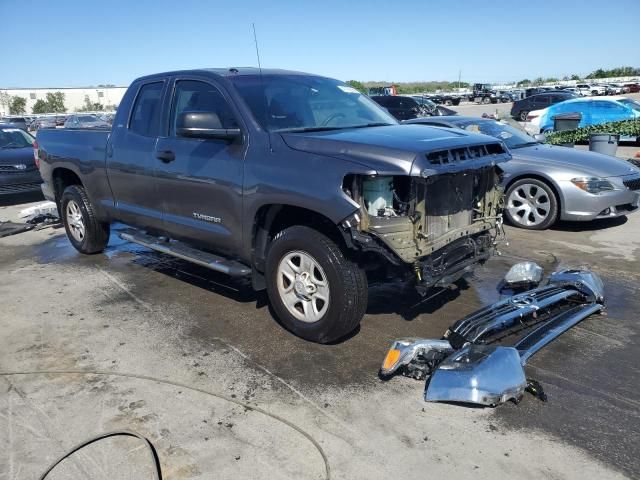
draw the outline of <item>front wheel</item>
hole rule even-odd
[[[314,229],[303,226],[293,226],[282,231],[275,236],[267,255],[266,268],[267,290],[272,307],[283,326],[301,338],[320,343],[326,343],[339,339],[356,329],[365,313],[368,297],[366,274],[357,264],[349,260],[332,240]]]
[[[525,110],[524,110],[519,113],[519,120],[524,122],[527,120],[529,112]]]
[[[522,179],[517,181],[508,188],[506,195],[507,200],[505,210],[506,219],[513,225],[520,228],[535,230],[541,230],[549,228],[556,220],[558,216],[558,203],[554,193],[550,186],[542,181],[535,179]]]
[[[71,185],[66,188],[63,193],[60,200],[60,209],[64,226],[68,237],[73,246],[82,253],[87,254],[91,254],[98,253],[104,250],[108,242],[110,231],[109,224],[99,221],[96,217],[89,199],[83,187],[78,185]]]
[[[485,104],[489,104],[491,103],[491,99],[489,97],[485,97],[482,99],[482,103]]]

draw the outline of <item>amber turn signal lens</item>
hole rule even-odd
[[[385,370],[389,370],[398,362],[400,355],[400,350],[394,349],[390,349],[387,354],[383,362],[382,369]]]

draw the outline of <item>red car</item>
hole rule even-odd
[[[636,83],[628,83],[630,84],[625,84],[623,87],[623,91],[626,93],[636,93],[640,92],[640,84]]]

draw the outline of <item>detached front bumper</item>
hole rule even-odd
[[[518,402],[526,389],[533,388],[539,396],[543,396],[536,382],[527,381],[523,367],[534,354],[585,318],[604,309],[604,291],[602,282],[596,274],[585,270],[564,270],[552,274],[546,286],[521,293],[483,308],[463,318],[450,327],[441,340],[419,339],[401,339],[394,341],[385,358],[380,371],[381,377],[389,376],[398,372],[419,379],[427,377],[424,400],[470,403],[492,406],[511,400]]]
[[[640,190],[634,190],[626,185],[636,186],[632,180],[640,180],[637,176],[613,177],[606,178],[614,184],[616,190],[593,194],[584,191],[577,187],[569,181],[559,182],[564,198],[562,204],[561,219],[571,221],[589,221],[598,219],[613,218],[630,214],[636,212],[640,207]]]

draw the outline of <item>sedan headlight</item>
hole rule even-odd
[[[615,190],[614,185],[606,179],[594,177],[580,177],[571,179],[571,182],[579,188],[589,193],[594,194],[600,193],[606,191],[610,191]]]

